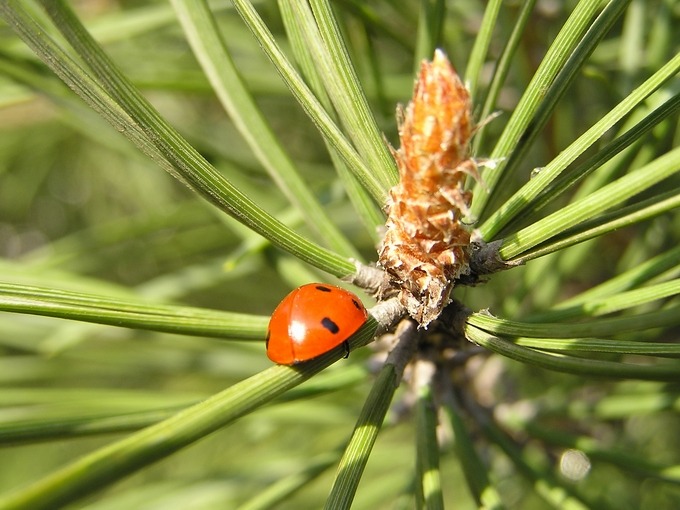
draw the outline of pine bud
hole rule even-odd
[[[467,174],[477,177],[476,165],[469,155],[469,142],[474,128],[469,93],[442,51],[436,50],[433,62],[423,61],[412,100],[404,110],[398,107],[397,114],[399,129],[400,149],[392,151],[399,170],[400,181],[389,193],[386,232],[379,251],[379,263],[392,276],[392,284],[399,289],[400,300],[414,319],[424,328],[437,317],[448,302],[454,279],[468,271],[468,248],[471,234],[461,220],[468,210],[472,194],[463,188]]]

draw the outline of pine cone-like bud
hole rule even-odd
[[[448,302],[453,279],[468,271],[468,248],[471,234],[459,220],[466,214],[472,195],[463,189],[466,175],[477,176],[476,166],[469,156],[469,142],[473,129],[470,97],[466,88],[442,51],[436,50],[433,62],[423,61],[413,98],[404,111],[398,107],[397,114],[399,127],[400,149],[392,151],[399,169],[400,182],[389,191],[387,230],[379,252],[380,265],[394,278],[392,282],[400,291],[400,299],[412,317],[424,327],[438,316]]]

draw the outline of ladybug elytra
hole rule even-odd
[[[314,283],[300,286],[284,298],[274,311],[270,319],[266,342],[267,354],[274,363],[289,365],[312,359],[330,351],[347,341],[367,320],[368,312],[356,295],[344,289],[327,284]]]

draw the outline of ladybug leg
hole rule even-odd
[[[346,359],[349,357],[350,351],[350,346],[348,341],[344,341],[342,345],[343,345],[345,352],[344,358]]]

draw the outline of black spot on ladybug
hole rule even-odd
[[[354,299],[352,299],[352,302],[356,309],[361,311],[363,310],[363,306],[361,303]]]
[[[332,320],[328,317],[324,317],[321,321],[321,325],[327,330],[333,334],[337,334],[340,330],[339,326]]]
[[[319,291],[324,292],[328,292],[328,293],[332,292],[332,289],[328,287],[320,285],[317,285],[315,288]]]

